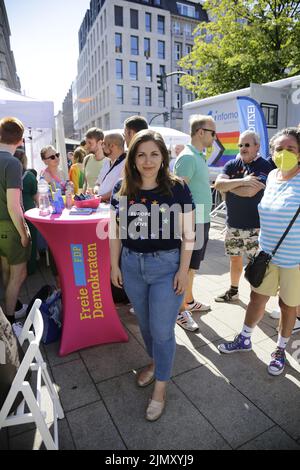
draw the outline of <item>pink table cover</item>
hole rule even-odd
[[[69,211],[65,209],[61,215],[39,216],[39,209],[28,210],[24,217],[33,223],[46,240],[55,260],[61,282],[63,305],[63,318],[62,335],[59,354],[63,356],[75,351],[95,345],[108,343],[128,341],[128,336],[121,323],[112,298],[110,283],[110,261],[108,231],[109,219],[109,210],[101,206],[99,211],[87,216],[77,216],[69,215]]]

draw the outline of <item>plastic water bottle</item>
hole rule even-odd
[[[54,194],[54,202],[53,200],[54,208],[54,213],[57,214],[61,214],[64,208],[64,202],[61,193],[61,189],[57,189],[55,193]]]
[[[73,204],[74,186],[73,182],[68,180],[66,183],[66,188],[65,192],[66,198],[66,208],[70,210],[71,209]]]
[[[38,184],[39,202],[39,215],[43,217],[45,217],[51,214],[51,207],[49,197],[49,187],[44,177],[41,177]]]

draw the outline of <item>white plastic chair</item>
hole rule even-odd
[[[0,412],[0,428],[28,423],[35,422],[38,430],[40,433],[45,445],[48,450],[58,450],[58,431],[57,420],[64,418],[64,413],[57,393],[47,370],[47,366],[40,351],[39,347],[44,328],[42,315],[39,309],[41,304],[41,300],[37,299],[34,303],[18,339],[22,347],[27,340],[29,343],[28,347]],[[42,381],[46,387],[52,403],[54,422],[54,430],[53,437],[48,428],[46,421],[47,414],[44,408],[41,393]],[[23,394],[24,399],[14,413],[9,414],[12,406],[19,392]],[[30,369],[36,376],[36,381],[34,389],[30,383],[26,379],[26,375]],[[29,408],[29,412],[25,412],[25,404]],[[33,331],[29,330],[33,325]]]

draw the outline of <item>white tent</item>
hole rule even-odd
[[[28,167],[35,168],[38,172],[44,166],[40,159],[40,150],[43,146],[51,144],[53,139],[54,117],[54,103],[49,101],[41,101],[27,97],[9,89],[0,86],[0,118],[10,116],[20,119],[26,128],[25,137],[26,151],[29,160]]]
[[[170,147],[180,144],[186,145],[186,144],[190,143],[191,137],[187,134],[172,128],[164,127],[154,127],[150,126],[150,129],[155,131],[161,134],[167,146]]]
[[[172,128],[164,127],[156,127],[150,126],[150,128],[149,129],[157,132],[161,134],[164,140],[167,147],[171,148],[178,144],[182,144],[185,145],[189,143],[190,141],[190,137],[189,135]],[[123,129],[111,129],[113,130],[105,131],[104,133],[105,135],[111,133],[118,133],[123,134]]]

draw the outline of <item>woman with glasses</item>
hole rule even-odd
[[[136,135],[130,144],[125,165],[125,176],[114,188],[111,200],[110,247],[111,255],[111,279],[115,286],[124,288],[136,313],[141,331],[151,363],[137,375],[137,386],[144,387],[155,381],[154,390],[146,411],[146,420],[155,421],[160,417],[165,407],[167,382],[171,376],[176,346],[174,330],[178,311],[182,301],[187,282],[189,265],[194,244],[193,220],[194,206],[190,192],[186,184],[180,179],[170,175],[168,151],[161,135],[149,130],[143,130]]]
[[[58,188],[64,190],[65,186],[65,181],[62,173],[59,168],[60,160],[60,155],[52,145],[48,145],[50,146],[44,147],[41,151],[41,158],[45,165],[46,165],[46,169],[41,172],[41,176],[45,178],[49,185],[50,184],[53,191],[54,191]]]
[[[285,355],[285,350],[294,327],[297,316],[297,307],[300,303],[300,243],[300,218],[299,214],[295,222],[270,262],[260,286],[256,288],[252,287],[250,302],[247,308],[246,315],[241,333],[231,342],[225,342],[218,346],[220,352],[225,353],[243,352],[252,350],[251,338],[253,330],[263,317],[266,305],[270,297],[279,295],[279,303],[281,314],[277,346],[272,355],[268,368],[269,374],[276,376],[283,372],[286,360]],[[300,194],[300,132],[295,128],[287,128],[280,131],[271,138],[270,145],[272,157],[277,168],[269,174],[263,197],[258,206],[260,221],[259,248],[265,252],[271,254],[299,208]]]

